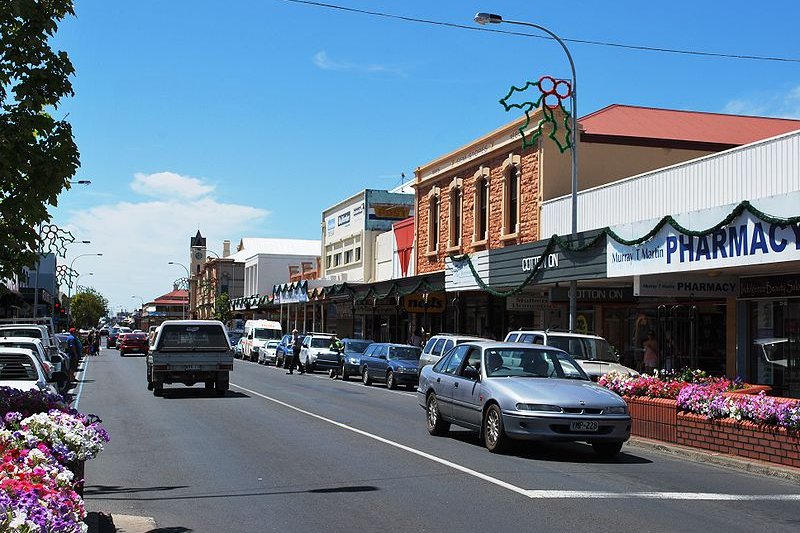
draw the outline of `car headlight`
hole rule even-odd
[[[541,404],[535,404],[519,403],[516,404],[517,410],[524,411],[552,412],[562,412],[561,407],[555,405]]]
[[[615,415],[624,415],[628,413],[628,409],[627,406],[614,406],[612,407],[608,407],[604,409],[604,414]]]
[[[359,363],[359,359],[354,357],[352,357],[348,359],[348,360],[350,364],[354,364],[354,365]]]

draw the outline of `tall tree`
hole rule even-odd
[[[0,277],[8,277],[19,272],[23,266],[36,265],[40,224],[50,220],[49,207],[57,205],[58,194],[68,186],[79,165],[79,155],[70,124],[65,120],[57,120],[50,114],[55,112],[61,99],[74,94],[69,77],[75,72],[66,52],[52,50],[49,40],[55,34],[59,22],[74,12],[72,0],[0,0]]]
[[[232,316],[231,309],[231,301],[228,293],[223,291],[217,299],[216,304],[215,315],[215,319],[219,320],[226,324],[230,320]]]
[[[79,328],[89,328],[96,327],[100,318],[106,316],[108,312],[108,300],[92,287],[83,288],[83,289],[72,297],[70,304],[70,314],[73,325]]]

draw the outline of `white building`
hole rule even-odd
[[[414,195],[382,190],[366,189],[323,211],[322,216],[322,278],[340,282],[359,282],[368,283],[376,280],[376,240],[379,234],[392,230],[393,224],[413,216]]]
[[[276,238],[242,238],[236,252],[228,257],[245,263],[244,286],[244,297],[271,295],[273,286],[285,283],[289,278],[289,267],[299,265],[305,262],[316,265],[320,258],[321,241],[317,240],[284,239]]]

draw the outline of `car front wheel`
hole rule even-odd
[[[507,446],[508,442],[508,438],[505,433],[504,428],[501,411],[497,405],[491,405],[487,411],[484,418],[483,433],[485,444],[488,450],[493,453],[501,453]]]
[[[390,370],[390,371],[387,372],[386,382],[387,386],[388,389],[393,390],[397,388],[396,380],[395,379],[394,372]]]
[[[438,401],[434,393],[429,393],[426,403],[426,426],[429,433],[435,436],[443,436],[447,434],[451,425],[442,419],[438,406]]]
[[[371,376],[370,378],[368,370],[365,366],[362,371],[362,383],[367,386],[371,385],[372,381]]]
[[[349,381],[349,377],[350,377],[345,364],[342,364],[340,373],[342,381]]]

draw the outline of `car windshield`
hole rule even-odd
[[[42,332],[37,328],[32,328],[28,329],[6,329],[0,330],[0,336],[11,337],[42,338]]]
[[[389,352],[388,359],[393,360],[419,360],[421,353],[421,349],[414,347],[390,347]]]
[[[346,343],[346,352],[351,353],[363,353],[372,342],[370,341],[350,341]]]
[[[617,362],[616,357],[610,345],[606,340],[601,338],[579,337],[572,337],[549,335],[547,344],[560,349],[571,355],[574,359],[596,361]]]
[[[484,351],[484,361],[487,377],[521,377],[544,378],[560,378],[589,380],[589,378],[571,358],[560,351],[543,349],[517,348],[492,348]]]
[[[195,348],[206,349],[210,348],[224,350],[229,350],[228,340],[224,330],[221,326],[212,324],[200,324],[196,325],[182,324],[166,324],[162,326],[158,348],[161,349],[168,348],[186,348],[191,349]]]
[[[31,357],[21,354],[0,354],[0,381],[36,381],[38,378],[38,373]]]
[[[261,339],[281,339],[281,331],[276,329],[256,328],[254,331],[254,338]]]
[[[125,341],[136,340],[146,340],[146,335],[142,333],[142,334],[137,333],[134,333],[130,334],[126,334],[125,337]]]
[[[326,348],[330,347],[332,339],[330,338],[312,338],[310,345],[313,348]]]
[[[275,348],[279,345],[279,341],[270,341],[266,344],[267,348]]]

